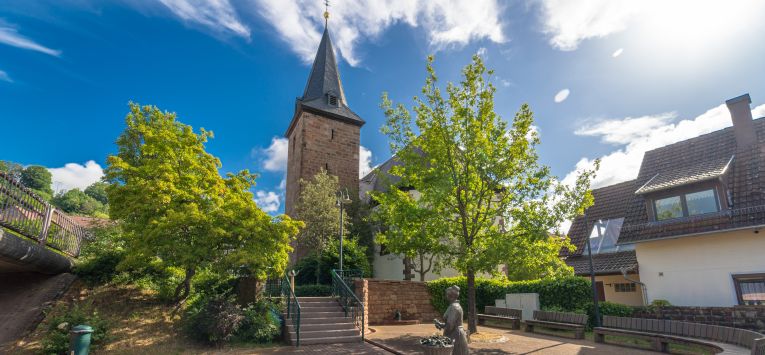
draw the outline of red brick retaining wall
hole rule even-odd
[[[394,320],[394,314],[397,309],[402,313],[402,320],[418,320],[424,322],[431,322],[434,318],[439,317],[430,301],[430,295],[425,283],[416,281],[400,281],[365,279],[357,280],[355,285],[357,296],[366,306],[366,317],[369,324],[378,324]]]

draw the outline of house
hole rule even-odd
[[[728,306],[748,304],[765,304],[765,233],[759,233],[765,225],[765,118],[753,119],[750,108],[751,98],[747,94],[726,101],[734,126],[645,152],[637,179],[593,190],[594,205],[573,222],[568,234],[577,249],[573,251],[563,250],[560,254],[579,276],[588,276],[590,272],[587,240],[592,248],[592,259],[599,298],[632,305],[661,299],[680,306]]]

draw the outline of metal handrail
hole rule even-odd
[[[354,325],[361,330],[362,342],[364,338],[365,328],[365,310],[364,303],[359,299],[355,293],[342,277],[337,273],[340,272],[343,276],[350,277],[349,275],[361,275],[361,273],[351,272],[348,270],[331,270],[332,280],[332,295],[339,298],[338,299],[345,312],[345,316],[348,317],[349,311],[354,321]]]
[[[0,172],[0,226],[49,247],[60,251],[72,257],[78,257],[82,241],[86,236],[85,230],[64,213],[56,209],[12,177],[7,174]]]
[[[286,299],[287,311],[287,315],[285,321],[291,318],[295,328],[296,336],[296,347],[300,345],[300,327],[301,307],[299,302],[292,288],[289,277],[285,274],[284,280],[281,284],[282,294]],[[293,299],[294,301],[294,308],[293,305]]]

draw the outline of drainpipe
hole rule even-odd
[[[641,285],[642,292],[643,294],[643,300],[644,306],[648,306],[647,293],[647,288],[645,284],[643,282],[629,278],[627,274],[627,269],[625,268],[621,268],[620,270],[624,279],[631,282]]]

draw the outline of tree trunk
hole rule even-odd
[[[427,272],[427,271],[424,266],[424,258],[423,253],[420,253],[419,258],[420,256],[420,281],[423,282],[425,281],[425,275]]]
[[[190,292],[190,284],[192,279],[195,274],[195,267],[186,268],[185,277],[181,284],[179,284],[176,288],[174,296],[176,304],[184,300],[189,296]]]
[[[474,268],[468,267],[467,271],[468,305],[467,311],[468,317],[468,333],[472,334],[477,332],[476,311],[476,303],[475,280],[475,273]]]
[[[316,284],[317,286],[320,282],[320,278],[321,260],[321,253],[317,253],[317,259],[315,276],[316,276]]]

